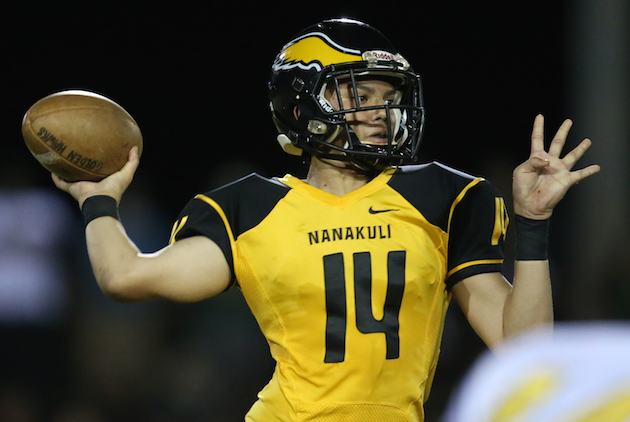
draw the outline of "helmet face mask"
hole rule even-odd
[[[415,162],[424,124],[424,112],[420,76],[414,73],[406,60],[398,54],[384,36],[373,28],[360,22],[343,19],[326,21],[308,28],[285,46],[275,60],[269,85],[270,105],[274,121],[279,132],[278,140],[287,152],[298,155],[305,151],[312,156],[351,162],[361,169],[377,169],[385,166]],[[355,130],[358,116],[370,112],[384,114],[387,138],[378,142],[361,142]],[[361,85],[367,81],[386,81],[394,94],[384,102],[361,104]]]

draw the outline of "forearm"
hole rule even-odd
[[[571,120],[566,120],[557,132],[547,152],[545,148],[543,116],[539,114],[535,119],[531,142],[530,158],[515,169],[513,175],[514,222],[516,227],[515,272],[512,287],[502,285],[503,277],[498,274],[480,274],[461,281],[453,287],[452,291],[471,324],[489,346],[497,344],[507,337],[513,336],[523,331],[544,325],[551,326],[554,318],[553,313],[552,293],[547,255],[549,220],[554,208],[566,193],[570,186],[599,171],[600,167],[595,165],[576,171],[571,170],[590,145],[590,141],[585,140],[562,159],[560,155],[571,124]]]
[[[121,223],[112,217],[103,217],[94,220],[86,226],[86,241],[89,257],[96,280],[100,288],[107,296],[117,300],[135,300],[124,293],[125,287],[129,285],[133,276],[134,263],[138,258],[139,250],[128,237]]]
[[[552,294],[548,260],[516,260],[515,265],[515,272],[512,291],[507,296],[503,313],[503,336],[506,338],[535,327],[552,324],[554,320]]]
[[[556,206],[572,185],[598,172],[601,168],[595,164],[580,170],[571,170],[592,143],[587,138],[562,158],[560,157],[572,122],[566,119],[556,133],[547,150],[545,150],[544,133],[544,119],[542,115],[538,115],[535,120],[531,140],[531,150],[529,159],[517,167],[513,173],[513,193],[516,228],[516,258],[513,288],[506,299],[503,314],[503,336],[510,336],[527,329],[553,322],[553,310],[551,286],[547,256],[547,244],[549,220]]]
[[[230,268],[219,246],[208,238],[203,236],[195,236],[180,240],[153,253],[141,253],[127,235],[121,223],[114,218],[104,217],[90,222],[86,228],[86,238],[89,256],[97,282],[103,293],[114,300],[132,302],[160,299],[182,302],[193,302],[205,299],[220,293],[228,287],[232,276]]]
[[[228,287],[232,274],[221,248],[210,239],[202,236],[194,236],[165,247],[154,253],[143,254],[128,237],[123,226],[118,220],[118,203],[132,179],[139,162],[137,148],[133,147],[130,152],[128,161],[121,170],[97,183],[84,181],[69,183],[55,175],[52,176],[56,186],[72,195],[77,201],[84,215],[86,224],[86,241],[90,260],[97,282],[104,294],[116,300],[125,301],[139,301],[155,299],[192,302],[204,299],[219,293]]]

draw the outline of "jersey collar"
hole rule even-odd
[[[288,173],[284,177],[277,179],[282,183],[302,194],[333,206],[344,206],[369,195],[387,184],[397,169],[392,166],[382,172],[369,182],[363,186],[353,191],[341,196],[334,195],[321,190],[308,184],[302,180]]]

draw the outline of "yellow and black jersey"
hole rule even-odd
[[[423,421],[423,401],[427,398],[438,357],[444,319],[450,298],[449,288],[462,279],[478,273],[502,271],[502,244],[508,221],[503,201],[497,190],[484,179],[473,177],[436,163],[387,169],[364,186],[344,196],[334,196],[313,187],[292,176],[267,179],[254,174],[206,194],[198,195],[186,205],[173,229],[172,241],[196,235],[208,236],[222,248],[234,277],[266,338],[276,363],[276,371],[245,419],[252,422],[291,421]]]

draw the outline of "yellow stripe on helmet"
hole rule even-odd
[[[330,44],[320,37],[315,35],[311,35],[303,38],[285,48],[280,55],[281,61],[280,68],[289,69],[295,67],[307,68],[314,67],[320,70],[324,67],[334,64],[350,62],[363,60],[361,55],[344,52]]]

